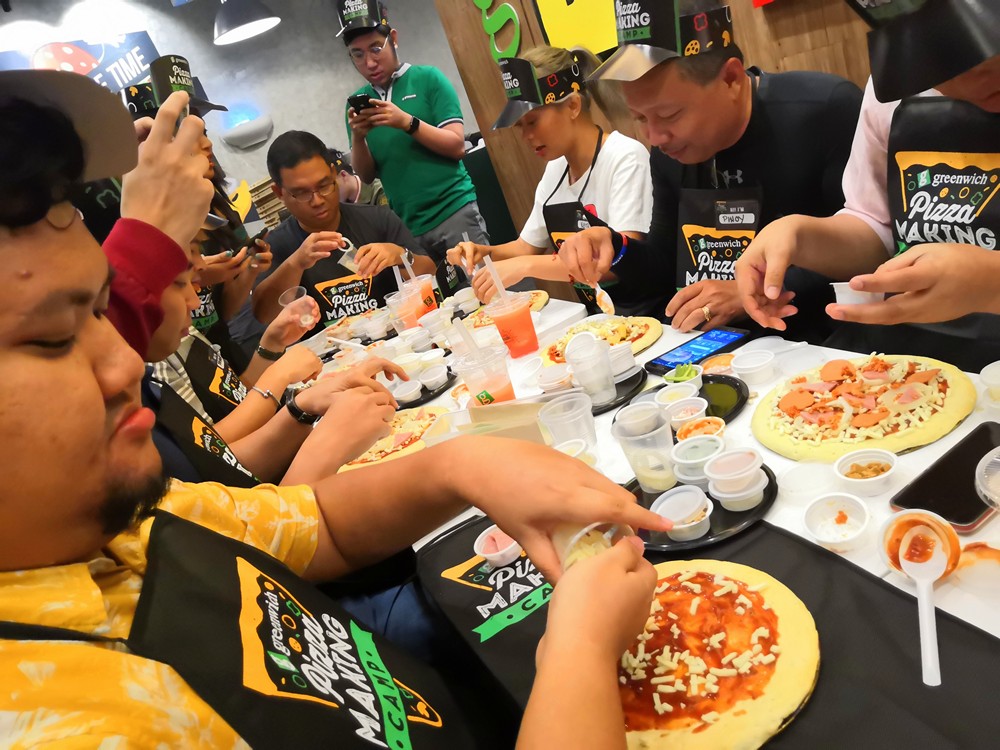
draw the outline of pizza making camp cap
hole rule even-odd
[[[733,44],[733,26],[729,7],[710,2],[699,2],[691,0],[615,0],[615,11],[619,47],[610,59],[593,73],[589,80],[601,79],[627,81],[637,80],[661,63],[669,59],[696,55],[709,50],[727,47]],[[694,13],[687,9],[697,9]]]
[[[338,35],[361,30],[373,30],[381,28],[390,28],[384,5],[378,0],[337,0],[336,6],[339,19],[342,27]]]
[[[964,73],[1000,53],[1000,2],[994,0],[851,0],[845,0],[872,28],[868,36],[868,41],[874,91],[879,101],[888,102],[903,99],[934,87]]]
[[[574,55],[573,66],[539,78],[532,63],[520,58],[503,58],[499,62],[505,93],[508,100],[500,115],[491,128],[495,130],[512,126],[520,120],[526,113],[543,106],[561,101],[573,93],[581,91],[585,84],[581,70]]]
[[[86,162],[82,179],[88,181],[125,174],[137,165],[136,137],[131,118],[116,95],[86,76],[70,72],[45,70],[0,71],[0,99],[16,98],[57,109],[70,119],[83,145]]]

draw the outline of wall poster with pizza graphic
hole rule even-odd
[[[595,53],[607,51],[618,45],[614,4],[605,0],[534,0],[541,27],[550,46],[569,48],[581,46]]]

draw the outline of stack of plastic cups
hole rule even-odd
[[[643,491],[647,493],[659,494],[674,487],[677,481],[671,457],[673,439],[670,423],[658,406],[652,403],[639,403],[621,410],[612,428],[612,434],[619,443]]]
[[[576,439],[583,440],[591,451],[597,450],[596,426],[592,410],[593,402],[586,393],[574,393],[558,397],[545,404],[541,409],[538,416],[541,423],[548,432],[552,445],[558,445]]]
[[[419,318],[426,310],[418,287],[408,287],[404,285],[404,290],[386,295],[385,300],[390,313],[393,326],[399,332],[416,326]]]
[[[421,327],[428,331],[436,345],[442,348],[447,348],[448,344],[447,333],[450,326],[453,315],[453,310],[443,308],[439,308],[438,310],[427,313],[420,318],[418,322]]]
[[[574,377],[591,397],[594,403],[600,405],[612,401],[617,394],[613,377],[610,356],[610,348],[607,342],[585,331],[574,336],[566,347],[565,358],[572,368]]]

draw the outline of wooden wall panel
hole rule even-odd
[[[771,72],[801,69],[821,70],[842,75],[863,87],[869,73],[865,24],[850,11],[843,0],[778,0],[760,9],[753,8],[751,0],[730,0],[734,17],[735,35],[749,63]],[[483,29],[483,13],[469,0],[435,0],[436,6],[509,207],[515,226],[520,227],[530,213],[535,188],[545,166],[531,153],[512,129],[494,132],[489,129],[505,102],[500,76],[489,50],[489,38]],[[505,1],[517,10],[521,23],[521,49],[544,43],[532,0],[494,0],[487,13],[492,13]],[[498,33],[498,45],[502,50],[512,37],[512,23]],[[632,123],[615,123],[626,134],[635,134]]]

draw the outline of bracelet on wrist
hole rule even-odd
[[[270,350],[260,345],[258,345],[256,349],[257,354],[264,359],[270,361],[277,361],[283,356],[284,350],[278,352]]]
[[[270,399],[274,402],[276,409],[280,409],[280,402],[270,389],[263,389],[257,386],[251,386],[251,391],[257,393],[266,399]]]
[[[622,234],[612,231],[612,245],[615,252],[615,256],[610,265],[613,267],[621,261],[627,251],[628,245],[628,237]]]

